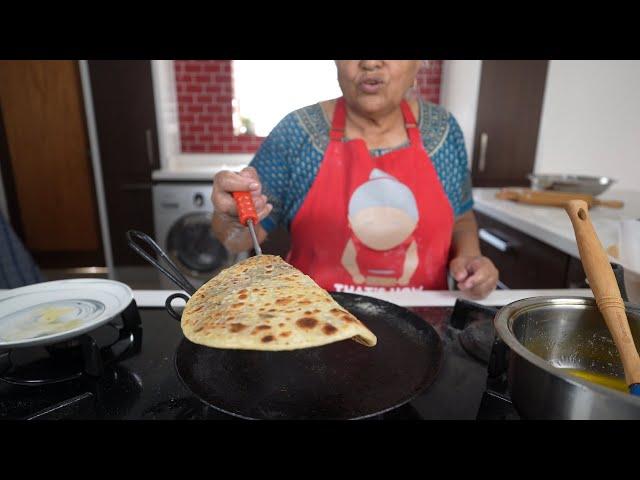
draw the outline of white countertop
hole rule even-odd
[[[421,292],[372,292],[367,295],[405,307],[422,307],[439,306],[448,307],[453,306],[457,298],[466,298],[458,291],[423,291]],[[587,289],[560,289],[556,290],[496,290],[485,299],[474,302],[490,306],[503,306],[521,299],[539,296],[550,296],[554,297],[567,296],[593,297],[591,290]],[[134,297],[139,307],[164,307],[167,296],[181,291],[177,290],[133,290]],[[174,306],[179,307],[183,303],[178,299],[174,301]]]
[[[166,169],[154,170],[152,173],[152,181],[195,181],[212,182],[215,174],[223,170],[240,171],[245,165],[240,166],[236,165],[216,165],[218,166],[194,167],[174,169]]]
[[[501,222],[572,256],[579,258],[579,254],[572,226],[568,215],[562,208],[526,205],[506,200],[495,199],[495,194],[500,190],[496,188],[474,188],[473,193],[475,210]],[[616,209],[597,206],[590,210],[591,219],[599,238],[605,249],[618,244],[619,233],[618,228],[620,220],[635,219],[640,218],[640,191],[611,190],[602,194],[599,199],[612,199],[624,201],[625,206],[621,209]],[[629,265],[625,264],[624,259],[618,259],[611,257],[611,261],[621,264],[625,269],[625,273],[640,275],[640,271],[631,269]]]

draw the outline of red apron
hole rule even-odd
[[[347,114],[342,97],[336,104],[328,146],[316,177],[302,205],[291,223],[291,250],[288,257],[288,262],[311,277],[322,287],[330,291],[364,291],[381,288],[395,290],[405,288],[436,290],[446,289],[448,260],[454,221],[453,211],[433,165],[423,145],[415,119],[407,102],[403,101],[401,106],[410,145],[377,157],[372,158],[363,139],[342,141]],[[386,250],[380,248],[379,238],[392,239]],[[369,224],[361,218],[368,213]]]

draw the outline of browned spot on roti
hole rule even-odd
[[[274,309],[269,309],[268,312],[275,312],[278,310]]]
[[[230,325],[230,330],[235,333],[245,329],[247,326],[241,323],[234,323]]]
[[[334,308],[330,310],[330,313],[335,316],[339,316],[344,313],[345,313],[344,311],[336,308]]]
[[[199,306],[198,307],[193,309],[192,312],[196,312],[201,310],[203,307],[203,305]]]
[[[280,336],[285,337],[287,337],[291,335],[291,331],[288,331],[280,333]]]
[[[232,303],[231,308],[238,308],[243,305],[245,304],[242,302],[240,302],[238,303],[233,304]]]
[[[240,294],[245,294],[249,291],[246,289],[244,289],[238,292]]]
[[[272,328],[268,325],[258,325],[256,328],[256,330],[262,330],[268,329]]]
[[[314,318],[310,317],[302,317],[296,321],[296,326],[297,324],[300,328],[307,329],[311,329],[315,327],[318,323],[318,320]]]
[[[347,315],[343,315],[341,318],[345,321],[351,323],[355,322],[354,318],[351,318],[353,317]]]
[[[322,329],[323,331],[326,335],[330,335],[335,334],[338,330],[336,327],[330,324],[326,323],[323,327]]]
[[[318,313],[321,311],[319,309],[315,309],[314,308],[313,313]]]
[[[247,294],[241,294],[237,297],[242,300],[243,300],[249,297],[248,296]]]
[[[304,305],[308,305],[312,303],[308,300],[300,300],[302,301],[298,301],[298,303]]]
[[[278,326],[283,327],[284,325],[284,323],[279,323]]]
[[[267,343],[272,341],[276,338],[272,335],[267,335],[269,336],[262,337],[261,341],[264,343]]]
[[[261,319],[265,319],[274,318],[275,316],[271,314],[267,313],[259,313],[258,315]]]
[[[305,311],[304,314],[306,315],[310,315],[313,313],[310,311]]]
[[[200,326],[196,328],[195,327],[194,332],[198,332],[202,330],[203,330],[204,327],[202,326]]]
[[[287,298],[280,298],[275,301],[276,304],[279,305],[286,305],[292,302],[293,300],[289,297],[285,297]]]

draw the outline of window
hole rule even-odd
[[[341,96],[337,78],[335,63],[331,60],[234,60],[233,65],[234,90],[233,109],[234,131],[236,135],[248,134],[266,137],[282,118],[292,111],[321,101]]]

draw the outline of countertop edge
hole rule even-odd
[[[466,298],[460,291],[422,291],[420,292],[353,292],[386,301],[405,307],[452,307],[458,298]],[[551,290],[496,290],[484,300],[471,300],[477,303],[489,306],[503,306],[518,300],[539,296],[560,297],[570,296],[593,297],[591,290],[587,289],[555,289]],[[164,307],[167,297],[172,294],[182,292],[179,290],[134,290],[133,295],[139,308],[147,308]],[[176,301],[175,306],[180,306],[180,302]]]

